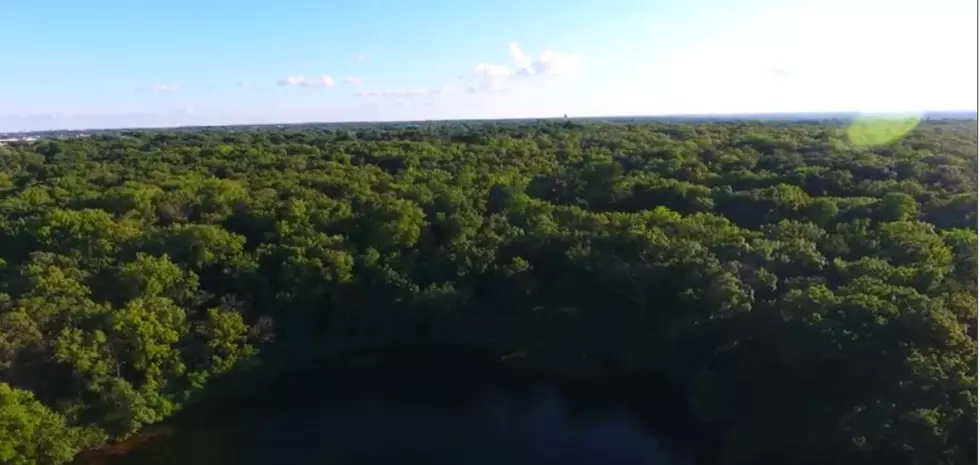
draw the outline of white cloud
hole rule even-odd
[[[508,45],[509,52],[513,61],[518,67],[520,69],[527,69],[532,67],[532,62],[520,48],[515,42],[510,42]]]
[[[305,78],[300,76],[295,77],[288,77],[279,81],[277,85],[284,86],[294,86],[303,83],[307,82]]]
[[[572,55],[556,52],[549,50],[545,50],[539,59],[531,63],[530,67],[521,71],[537,75],[563,75],[570,74],[576,71],[578,64],[578,58]]]
[[[176,92],[179,90],[179,86],[175,84],[159,84],[152,87],[153,92],[168,93]]]
[[[322,87],[329,88],[334,86],[335,84],[334,80],[329,75],[324,75],[316,79],[310,80],[302,76],[294,76],[283,79],[278,82],[279,86],[298,87]]]
[[[532,60],[522,51],[518,44],[512,42],[508,44],[511,58],[513,62],[513,67],[505,65],[482,64],[476,65],[473,74],[479,77],[502,78],[565,75],[575,71],[578,64],[577,56],[553,51],[549,49],[544,50],[538,59]]]
[[[482,63],[477,65],[469,75],[460,76],[461,84],[466,93],[475,94],[505,92],[519,90],[530,85],[530,81],[545,78],[570,74],[576,70],[578,61],[576,56],[545,49],[538,58],[532,59],[514,42],[507,44],[512,63],[508,65]],[[383,91],[357,91],[356,96],[403,105],[405,100],[418,101],[430,101],[437,97],[461,93],[460,89],[454,86],[446,86],[441,88]]]
[[[363,79],[359,77],[349,77],[344,80],[345,84],[346,83],[353,86],[359,86],[363,85]]]
[[[577,56],[553,51],[548,49],[544,50],[539,58],[533,60],[522,50],[518,44],[511,42],[508,47],[512,65],[505,65],[481,63],[476,66],[470,76],[476,81],[468,90],[473,93],[507,91],[523,86],[519,82],[534,78],[568,75],[576,71],[578,64]]]

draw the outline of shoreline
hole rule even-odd
[[[598,393],[619,392],[616,403],[635,417],[645,431],[650,425],[640,420],[644,417],[633,402],[641,397],[637,391],[656,385],[649,377],[633,376],[605,376],[565,370],[554,364],[549,364],[525,350],[489,350],[482,345],[424,344],[357,349],[321,355],[317,360],[308,360],[283,367],[273,363],[270,369],[258,364],[227,376],[203,391],[172,416],[160,423],[149,425],[119,442],[105,444],[80,452],[70,464],[75,465],[107,465],[124,456],[166,440],[187,425],[223,416],[225,411],[236,412],[262,398],[267,390],[281,389],[299,381],[301,385],[340,379],[376,370],[380,372],[415,371],[421,367],[430,367],[436,359],[465,361],[467,366],[480,376],[496,377],[546,383],[570,393]],[[682,433],[677,437],[668,437],[672,431],[646,431],[668,443],[679,452],[692,453],[687,435]],[[688,420],[671,411],[668,417],[689,428]]]

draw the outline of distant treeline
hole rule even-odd
[[[157,132],[180,133],[208,131],[234,132],[336,130],[363,130],[367,129],[394,130],[409,128],[434,128],[438,130],[453,132],[465,127],[508,126],[525,126],[539,123],[550,124],[559,121],[570,121],[581,124],[681,124],[751,122],[785,124],[845,124],[868,117],[864,114],[851,112],[829,113],[781,113],[713,115],[618,116],[596,117],[532,118],[498,119],[399,121],[375,122],[318,122],[279,124],[251,124],[157,128],[75,129],[47,130],[7,133],[0,133],[0,137],[36,137],[53,138],[74,137],[80,135],[97,135],[113,137],[136,133]],[[977,119],[977,111],[951,111],[947,112],[927,112],[916,116],[924,121],[957,123]],[[891,114],[882,116],[903,118],[908,115]]]

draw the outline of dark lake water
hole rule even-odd
[[[632,464],[681,465],[664,444],[638,425],[614,399],[588,392],[570,393],[556,383],[454,360],[438,358],[393,366],[338,370],[280,379],[261,394],[176,426],[170,435],[108,463],[117,464],[248,465],[364,464],[426,464],[523,465],[528,464],[605,465]]]

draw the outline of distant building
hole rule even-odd
[[[0,139],[0,144],[6,144],[12,142],[30,142],[40,139],[35,136],[23,136],[21,137],[11,137]]]

